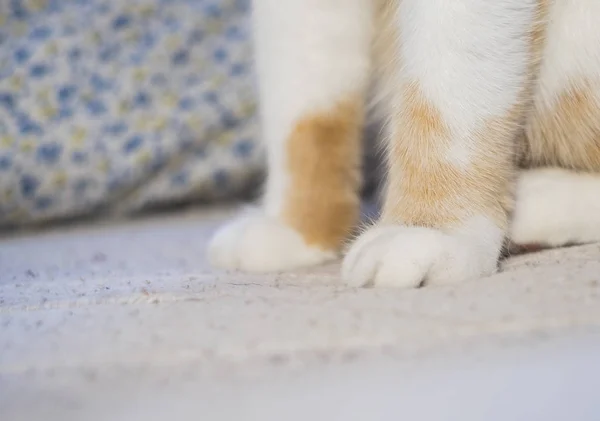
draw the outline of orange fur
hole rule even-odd
[[[519,112],[511,111],[505,117],[488,122],[481,130],[474,134],[475,142],[489,146],[473,153],[469,169],[465,171],[447,160],[447,152],[451,145],[451,134],[436,109],[423,98],[415,84],[410,84],[404,91],[405,112],[395,122],[398,128],[390,152],[389,178],[383,216],[383,221],[438,228],[449,227],[468,217],[482,213],[491,216],[500,226],[506,226],[506,212],[511,206],[510,183],[514,175],[512,160],[511,134],[518,128]]]
[[[393,18],[397,14],[398,2],[387,0],[379,0],[376,5],[374,16],[374,27],[378,29],[375,31],[372,45],[371,58],[375,75],[373,79],[375,95],[379,96],[375,98],[376,103],[382,101],[388,105],[393,99],[389,97],[393,91],[386,88],[394,84],[394,80],[395,72],[398,66],[397,59],[397,52],[399,49],[399,39],[397,26]]]
[[[543,50],[548,9],[548,0],[539,0],[536,21],[530,32],[530,73],[531,83],[523,90],[518,101],[505,115],[489,121],[472,134],[474,144],[479,145],[472,153],[471,162],[467,170],[459,168],[447,159],[451,146],[452,134],[444,122],[439,112],[422,94],[417,83],[407,83],[401,91],[401,111],[392,116],[391,124],[394,135],[390,142],[388,179],[386,198],[382,216],[384,221],[437,228],[450,227],[471,216],[483,213],[494,219],[499,226],[506,228],[508,223],[507,214],[513,208],[512,193],[515,176],[516,139],[531,101],[534,77],[539,67]],[[387,36],[382,45],[395,37]],[[391,15],[387,12],[383,17]]]
[[[362,124],[362,103],[355,99],[339,103],[333,110],[306,117],[297,123],[287,142],[287,152],[290,180],[283,215],[283,219],[300,233],[308,245],[315,246],[328,250],[339,249],[357,222],[359,213],[360,161],[360,139]]]
[[[521,165],[526,167],[549,166],[557,166],[575,170],[592,171],[600,171],[600,99],[597,94],[599,81],[582,80],[574,81],[561,92],[552,93],[558,97],[549,105],[543,91],[537,91],[525,127],[523,139],[524,154],[521,158]],[[544,43],[544,29],[549,5],[547,0],[539,0],[539,16],[538,21],[532,32],[534,56],[541,57]]]
[[[558,166],[577,170],[600,171],[600,102],[592,83],[583,80],[573,84],[561,93],[553,106],[545,106],[539,101],[527,126],[527,164],[533,166],[543,165]]]
[[[537,15],[535,19],[534,24],[531,29],[530,36],[530,43],[531,59],[529,69],[531,77],[538,73],[539,66],[542,58],[546,37],[546,31],[549,9],[549,0],[538,0],[537,5]]]

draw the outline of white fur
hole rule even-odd
[[[341,101],[364,91],[369,79],[369,51],[371,39],[371,0],[255,0],[253,13],[256,50],[256,63],[259,82],[263,140],[267,143],[269,172],[264,201],[265,212],[269,215],[278,217],[288,186],[286,140],[297,121],[303,117],[329,111]]]
[[[518,182],[516,197],[516,206],[510,231],[510,238],[512,242],[523,245],[530,244],[537,244],[551,246],[559,246],[575,243],[587,243],[600,241],[600,174],[577,173],[572,171],[554,168],[523,171]]]
[[[483,218],[475,218],[468,221],[458,230],[447,233],[428,228],[391,225],[374,227],[368,230],[355,242],[344,260],[342,268],[342,278],[348,285],[358,287],[366,286],[412,288],[425,284],[451,284],[491,274],[497,270],[498,253],[503,241],[504,233],[491,222]]]
[[[544,105],[549,108],[553,106],[558,94],[569,87],[570,83],[583,77],[588,80],[591,76],[591,81],[600,84],[600,31],[598,24],[600,17],[600,0],[555,0],[550,8],[544,56],[540,70],[539,82],[540,88],[537,93],[539,96],[538,100],[543,101]]]
[[[531,26],[536,7],[537,0],[452,0],[402,0],[398,9],[398,18],[402,63],[401,79],[405,81],[416,81],[426,98],[439,110],[444,121],[454,136],[454,140],[468,147],[468,136],[490,119],[502,116],[516,103],[527,76],[528,57],[530,49],[526,34]]]
[[[322,250],[307,246],[299,234],[290,228],[274,218],[265,217],[261,212],[248,212],[219,230],[209,245],[207,255],[212,265],[219,268],[252,272],[268,272],[286,270],[319,264],[338,257],[336,253]]]
[[[281,219],[282,208],[287,192],[294,187],[289,185],[288,162],[286,141],[295,124],[304,117],[328,111],[341,101],[363,93],[369,79],[369,51],[371,39],[371,0],[254,0],[253,5],[253,16],[257,73],[259,80],[262,134],[268,153],[268,177],[261,211],[249,217],[244,215],[217,232],[209,247],[209,260],[217,267],[250,271],[264,271],[281,270],[316,264],[338,257],[337,253],[308,246],[297,232],[283,223]]]

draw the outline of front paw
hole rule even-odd
[[[452,284],[493,274],[497,269],[498,256],[502,241],[496,232],[493,239],[483,233],[478,235],[450,234],[428,228],[388,225],[371,228],[359,237],[350,249],[342,265],[342,278],[348,285],[357,287],[372,286],[383,286],[405,288],[413,288],[428,284]]]
[[[308,246],[299,233],[278,219],[267,216],[259,212],[252,212],[239,217],[218,230],[210,242],[208,248],[208,260],[213,266],[225,269],[238,270],[249,272],[265,272],[282,271],[319,264],[338,258],[338,252]]]

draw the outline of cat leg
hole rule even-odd
[[[518,245],[562,246],[600,241],[600,29],[596,22],[600,14],[600,4],[597,0],[557,1],[551,11],[543,59],[534,95],[534,102],[526,127],[526,150],[525,164],[543,168],[527,170],[521,173],[517,188],[515,210],[510,230],[510,240]]]
[[[362,131],[364,97],[369,77],[369,59],[371,20],[371,0],[255,0],[253,6],[256,63],[259,85],[262,134],[267,149],[268,175],[261,207],[240,216],[217,232],[208,247],[208,259],[216,267],[249,271],[274,271],[318,264],[339,257],[341,246],[356,225],[359,213],[360,165],[361,161],[360,142]]]
[[[492,274],[497,270],[499,256],[508,226],[508,215],[512,205],[516,137],[531,93],[532,77],[539,55],[542,31],[539,24],[545,2],[533,0],[490,1],[486,0],[402,0],[388,18],[393,21],[377,26],[395,28],[396,34],[389,37],[395,45],[396,58],[387,61],[393,68],[386,71],[391,82],[385,87],[391,94],[387,156],[389,170],[381,220],[358,237],[345,258],[341,277],[351,286],[416,287],[425,284],[449,284]]]
[[[600,241],[600,174],[575,171],[557,168],[542,168],[523,171],[517,184],[515,209],[510,228],[510,240],[517,245],[537,245],[551,247],[596,242]]]

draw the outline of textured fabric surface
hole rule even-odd
[[[233,196],[246,188],[262,169],[263,153],[256,141],[255,96],[248,23],[249,0],[0,0],[0,225],[29,223],[86,214],[103,207],[121,213],[183,201],[204,200]]]
[[[221,414],[206,419],[227,420],[254,419],[247,415],[259,410],[261,420],[302,419],[295,411],[313,409],[304,419],[321,419],[310,405],[320,404],[326,413],[339,413],[344,396],[349,398],[347,416],[327,419],[372,419],[359,411],[373,410],[379,404],[395,412],[403,401],[394,391],[408,387],[412,398],[433,403],[426,408],[435,408],[445,388],[409,370],[415,365],[448,383],[444,370],[432,369],[431,359],[418,363],[412,360],[432,354],[455,373],[450,386],[459,402],[468,404],[469,390],[479,394],[479,387],[493,387],[502,411],[516,408],[506,402],[579,402],[589,397],[585,367],[571,367],[569,361],[598,361],[600,317],[600,244],[567,248],[514,257],[504,262],[502,273],[462,285],[411,290],[345,288],[338,280],[338,264],[284,274],[252,275],[214,271],[205,263],[204,254],[207,239],[229,214],[229,210],[218,209],[172,216],[6,237],[0,245],[0,420],[77,420],[198,419],[198,411],[214,410]],[[497,370],[495,353],[516,340],[529,354],[526,360],[520,353],[502,359],[505,370]],[[409,418],[451,421],[504,419],[530,421],[537,417],[512,417]],[[555,335],[563,339],[559,348],[536,347]],[[547,420],[567,419],[553,409]],[[428,380],[438,385],[426,396]],[[394,376],[384,375],[398,369],[398,364],[406,366]],[[297,373],[310,376],[298,385]],[[298,417],[282,416],[286,408]],[[587,421],[578,411],[573,418]],[[483,351],[473,357],[474,348]],[[465,358],[457,362],[454,353]]]

